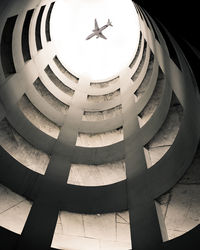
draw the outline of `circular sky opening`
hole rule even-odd
[[[55,5],[52,13],[51,22],[51,36],[55,46],[57,55],[64,66],[73,74],[80,78],[83,75],[94,81],[97,80],[103,80],[111,78],[115,76],[130,64],[136,52],[138,45],[140,28],[137,13],[133,3],[131,0],[58,0]],[[97,21],[99,29],[100,28],[107,24],[109,19],[112,25],[105,28],[102,33],[107,39],[100,37],[94,36],[88,40],[85,39],[91,34],[95,28],[95,18]]]

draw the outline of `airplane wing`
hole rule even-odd
[[[104,39],[108,39],[101,33],[99,33],[99,37],[103,38]]]
[[[99,30],[99,28],[96,18],[95,21],[95,30]]]

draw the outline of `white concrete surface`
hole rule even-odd
[[[173,143],[178,133],[181,123],[181,121],[183,117],[183,110],[181,105],[177,105],[175,106],[171,106],[165,121],[159,130],[154,136],[148,143],[145,147],[145,154],[147,166],[148,168],[152,166],[160,160],[165,154]],[[140,121],[142,120],[141,118]]]
[[[89,102],[94,102],[96,103],[106,101],[110,101],[114,99],[116,97],[120,95],[120,89],[117,89],[117,90],[108,94],[102,95],[88,95],[88,98],[87,98]]]
[[[200,223],[200,209],[199,211],[200,203],[200,177],[199,173],[200,169],[199,167],[200,155],[200,146],[197,151],[196,155],[191,165],[187,171],[177,184],[168,192],[160,197],[159,197],[158,201],[161,205],[162,211],[165,218],[165,222],[169,239],[175,238],[187,232],[196,226]]]
[[[13,157],[18,161],[28,168],[41,174],[44,174],[48,165],[50,159],[48,155],[40,150],[39,150],[35,148],[17,133],[11,126],[6,119],[5,119],[0,122],[0,145]]]
[[[156,86],[152,95],[149,101],[142,111],[139,115],[141,119],[140,122],[140,127],[144,126],[146,124],[153,114],[158,106],[160,102],[161,97],[164,87],[164,82],[162,81],[158,81],[160,82],[157,82]]]
[[[122,114],[122,105],[119,105],[115,107],[107,110],[98,111],[94,112],[96,111],[85,111],[83,116],[82,119],[84,121],[96,121],[110,119]]]
[[[125,179],[126,179],[126,175],[125,162],[121,161],[120,162],[110,163],[111,164],[97,165],[82,165],[72,164],[67,182],[69,184],[79,185],[84,186],[97,186],[106,185],[121,181]]]
[[[1,226],[16,233],[21,234],[22,231],[27,218],[31,208],[32,204],[24,198],[23,197],[18,195],[2,185],[0,185],[0,226]]]
[[[57,139],[60,131],[60,127],[55,124],[55,123],[51,121],[40,112],[30,101],[25,94],[20,100],[18,104],[19,107],[29,121],[32,123],[39,129],[52,137]]]
[[[194,185],[183,185],[179,184],[172,190],[171,195],[171,199],[169,205],[168,203],[168,207],[165,220],[167,229],[169,236],[170,240],[171,239],[180,235],[190,230],[196,226],[200,223],[200,186]]]
[[[90,84],[91,88],[95,88],[93,89],[98,88],[96,89],[101,88],[105,88],[111,85],[115,84],[119,82],[119,77],[117,77],[113,79],[105,82],[91,82]]]
[[[90,249],[95,250],[127,250],[131,248],[130,235],[130,226],[128,216],[129,216],[128,212],[105,214],[93,215],[77,214],[65,212],[61,211],[58,219],[52,244],[52,246],[63,249],[78,250],[86,250]]]
[[[93,134],[79,133],[77,137],[76,146],[87,147],[101,147],[113,144],[123,140],[123,128],[119,128],[108,132],[103,133]]]

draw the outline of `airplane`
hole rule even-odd
[[[94,29],[92,34],[91,34],[85,39],[88,40],[93,37],[96,36],[96,38],[99,38],[100,37],[104,39],[108,39],[102,34],[102,31],[108,27],[109,26],[113,26],[110,21],[110,20],[109,18],[107,24],[103,26],[100,28],[99,27],[96,18],[95,21],[95,29]]]

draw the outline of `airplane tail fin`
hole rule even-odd
[[[109,18],[107,24],[109,26],[113,26]]]

